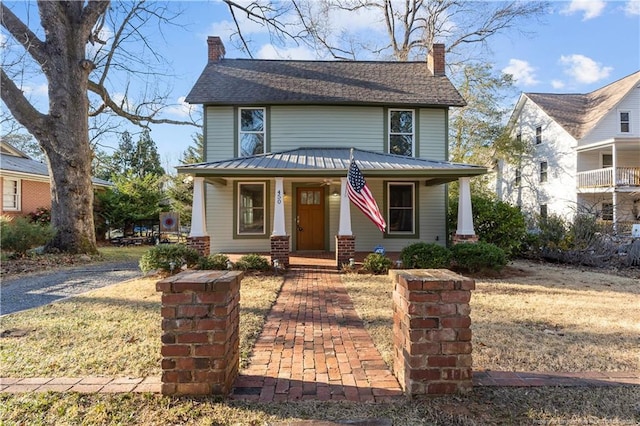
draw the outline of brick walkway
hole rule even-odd
[[[357,314],[339,276],[335,271],[306,269],[290,271],[280,294],[268,317],[264,328],[254,348],[249,367],[243,370],[235,382],[232,398],[262,402],[306,400],[341,400],[374,402],[401,397],[402,392],[397,381],[385,364]]]

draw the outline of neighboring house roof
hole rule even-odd
[[[32,159],[25,154],[5,142],[2,142],[2,154],[0,157],[0,171],[5,172],[11,172],[22,175],[44,178],[49,178],[48,168],[46,164]],[[109,187],[114,185],[110,182],[96,178],[92,178],[92,183],[97,186]],[[13,154],[15,153],[21,153],[20,156]],[[7,153],[12,152],[11,155]]]
[[[184,165],[178,167],[178,172],[195,174],[200,176],[233,177],[261,176],[308,177],[312,176],[333,178],[346,176],[350,164],[351,148],[300,148],[285,151],[213,162]],[[419,177],[438,178],[450,181],[462,176],[474,176],[486,173],[486,168],[478,166],[423,159],[376,152],[357,149],[353,149],[353,157],[366,177],[392,177],[415,178]]]
[[[434,76],[425,62],[318,61],[228,59],[209,62],[186,99],[188,103],[214,105],[260,105],[313,104],[336,105],[440,106],[465,106],[465,101],[446,76]]]
[[[640,83],[640,71],[637,72],[599,89],[587,94],[563,94],[541,93],[523,93],[542,109],[555,121],[577,140],[581,139],[600,122],[603,117],[610,111],[635,87]]]

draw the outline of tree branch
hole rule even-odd
[[[40,40],[4,3],[0,3],[2,17],[1,20],[2,25],[24,48],[42,67],[47,63],[47,56],[45,53],[45,43]]]
[[[22,92],[8,76],[5,72],[3,68],[0,68],[0,92],[1,98],[7,106],[14,118],[23,126],[29,129],[34,128],[41,129],[45,128],[46,121],[48,116],[41,113],[31,105]]]

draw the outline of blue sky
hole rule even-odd
[[[491,52],[488,58],[497,69],[515,75],[517,92],[587,93],[640,70],[640,0],[620,1],[583,0],[579,1],[553,1],[552,11],[539,22],[532,22],[524,28],[529,34],[512,33],[490,39],[489,44]],[[175,78],[172,82],[171,102],[176,103],[166,111],[169,118],[181,119],[189,107],[182,102],[206,64],[207,52],[206,38],[210,35],[220,35],[225,42],[228,58],[246,58],[246,54],[236,49],[228,39],[231,32],[231,17],[226,6],[217,0],[204,1],[184,1],[179,5],[185,11],[179,21],[185,24],[185,28],[164,28],[165,43],[156,43],[160,51],[173,65]],[[177,165],[179,156],[190,143],[196,129],[192,127],[161,125],[152,127],[152,136],[163,158],[163,165],[169,168]],[[316,59],[315,53],[308,48],[292,45],[276,47],[270,44],[265,29],[255,24],[249,24],[245,35],[254,40],[253,49],[255,58],[274,59]],[[382,36],[373,16],[362,15],[357,17],[336,16],[332,24],[337,28],[347,28],[376,37]],[[34,79],[30,89],[34,97],[42,95],[42,83]],[[23,8],[25,2],[10,3]],[[117,145],[117,141],[110,141],[107,145]],[[36,7],[31,1],[31,9]]]

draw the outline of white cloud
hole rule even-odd
[[[261,47],[256,56],[259,59],[282,59],[305,60],[312,60],[317,58],[315,52],[303,46],[287,48],[278,48],[269,43]]]
[[[28,95],[44,96],[48,96],[48,85],[43,83],[44,84],[36,85],[26,85],[22,87],[23,92]]]
[[[177,99],[177,104],[171,105],[164,109],[164,112],[171,115],[183,117],[188,117],[192,115],[197,110],[197,106],[185,102],[185,98],[186,97],[182,96]]]
[[[600,16],[606,5],[606,2],[603,0],[572,0],[567,7],[561,10],[561,14],[570,15],[574,13],[583,13],[583,20],[588,20]]]
[[[551,84],[554,89],[561,89],[565,87],[565,83],[563,81],[554,79],[554,80],[551,81]]]
[[[590,58],[579,54],[572,54],[574,55],[561,56],[559,61],[565,68],[564,73],[575,79],[577,83],[590,84],[599,81],[608,77],[613,68],[611,67],[606,67]]]
[[[640,1],[636,0],[629,0],[626,4],[624,8],[625,13],[632,16],[636,15],[640,15]]]
[[[525,86],[532,86],[540,82],[536,79],[535,72],[535,68],[533,67],[526,61],[518,59],[509,59],[509,65],[504,68],[502,72],[507,74],[511,74],[516,81],[521,84]]]

